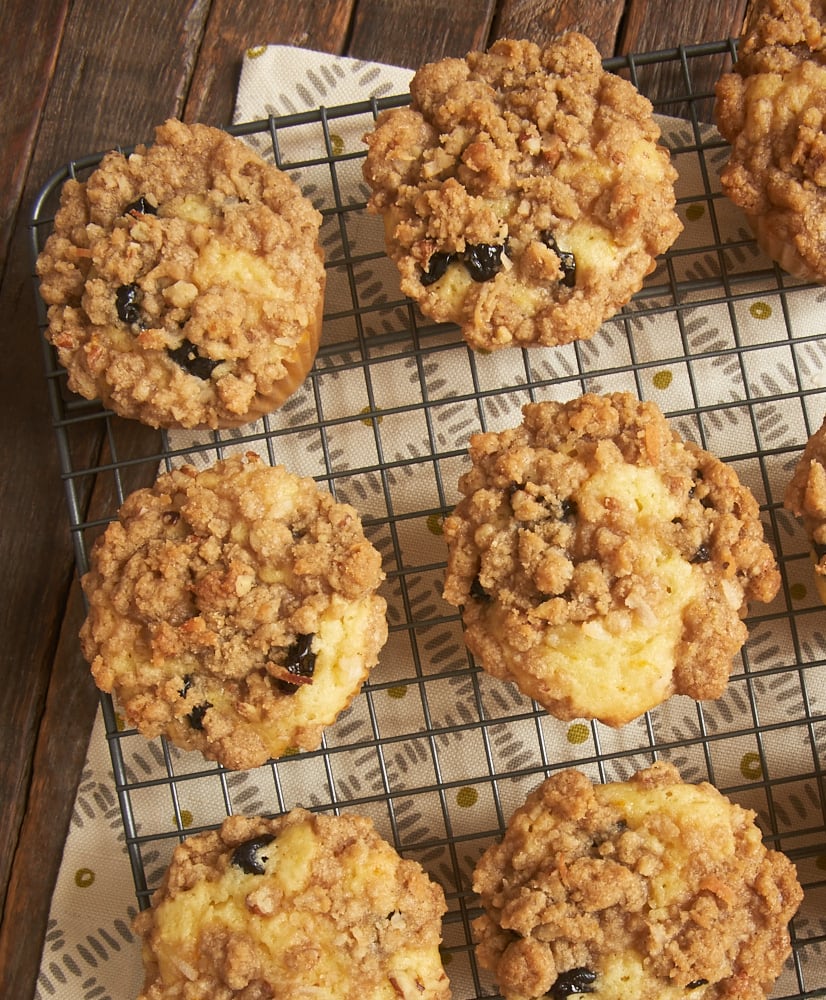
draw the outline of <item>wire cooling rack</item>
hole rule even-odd
[[[380,109],[405,103],[404,96],[255,122],[232,129],[292,174],[321,210],[329,280],[323,344],[312,374],[281,411],[237,432],[150,434],[71,394],[51,349],[44,346],[48,382],[79,573],[85,572],[89,547],[130,489],[183,460],[204,465],[231,451],[251,449],[315,479],[361,512],[367,534],[384,556],[390,637],[378,667],[356,702],[327,733],[321,750],[286,757],[250,772],[233,773],[123,728],[110,698],[101,698],[120,812],[116,834],[124,839],[140,907],[147,903],[180,836],[216,825],[228,812],[275,813],[294,807],[364,813],[406,857],[416,858],[444,887],[449,905],[444,927],[444,956],[456,999],[497,995],[492,980],[474,962],[469,924],[477,911],[469,876],[481,851],[500,835],[509,816],[546,774],[573,765],[598,780],[618,780],[658,758],[674,761],[687,781],[709,780],[736,801],[756,811],[767,842],[796,861],[807,897],[792,925],[794,952],[772,996],[801,998],[826,995],[826,636],[804,536],[782,505],[783,490],[807,436],[820,425],[826,406],[824,291],[792,280],[759,253],[741,216],[721,195],[717,176],[727,148],[710,124],[713,95],[693,83],[734,55],[733,43],[723,42],[607,61],[608,68],[630,77],[643,93],[666,80],[667,98],[654,102],[679,173],[678,208],[686,229],[632,302],[591,341],[550,349],[472,354],[452,327],[429,324],[399,293],[395,270],[384,255],[380,222],[365,211],[361,138]],[[772,606],[756,608],[748,621],[750,637],[720,701],[698,704],[679,696],[616,732],[597,723],[556,721],[512,688],[480,673],[464,647],[458,613],[440,598],[445,558],[440,521],[455,501],[470,432],[516,425],[523,402],[626,389],[658,403],[678,431],[726,459],[755,493],[782,572],[783,588]],[[100,156],[76,160],[52,178],[33,209],[32,250],[37,255],[50,229],[61,185],[68,176],[86,176]]]

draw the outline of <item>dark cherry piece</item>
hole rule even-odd
[[[312,649],[313,634],[299,634],[288,650],[286,668],[292,675],[305,678],[313,678],[316,656]]]
[[[140,320],[140,310],[138,306],[138,296],[139,290],[136,284],[132,283],[119,286],[116,292],[116,307],[119,318],[124,322],[130,324],[137,324]]]
[[[316,655],[312,648],[313,634],[299,634],[288,650],[284,666],[290,675],[295,677],[298,682],[278,681],[279,688],[286,693],[294,693],[302,684],[311,683],[314,674]]]
[[[596,979],[596,973],[585,967],[579,967],[564,972],[559,975],[551,988],[549,995],[555,1000],[577,994],[586,994],[595,992],[593,985]]]
[[[245,842],[236,847],[232,855],[231,863],[235,866],[240,868],[248,875],[265,875],[265,864],[268,859],[267,855],[259,853],[275,839],[273,835],[263,835]]]
[[[483,244],[468,244],[464,256],[464,260],[472,279],[477,282],[485,282],[493,279],[501,268],[501,257],[503,249],[503,245]]]
[[[205,702],[194,707],[190,713],[188,713],[186,717],[191,727],[196,730],[203,731],[203,719],[208,709],[212,707],[212,703]]]
[[[157,208],[142,195],[138,199],[127,205],[124,211],[124,215],[132,214],[147,215],[157,215]]]
[[[223,362],[214,359],[203,357],[199,354],[196,345],[185,339],[179,347],[168,351],[169,357],[182,368],[190,374],[203,380],[208,380],[216,367]]]
[[[505,246],[494,244],[467,244],[464,253],[435,252],[430,259],[428,270],[422,272],[420,280],[424,286],[432,284],[440,279],[454,261],[464,262],[472,279],[477,282],[485,282],[494,278],[501,268],[501,257]]]
[[[686,990],[694,990],[706,985],[708,985],[709,980],[702,978],[690,982],[685,986]]]
[[[559,248],[554,237],[551,233],[547,232],[542,235],[542,242],[558,256],[562,271],[562,277],[561,282],[563,286],[570,288],[575,287],[576,281],[576,262],[574,254],[568,251],[564,251]]]
[[[456,254],[437,252],[432,255],[429,262],[428,269],[421,274],[421,283],[426,286],[435,283],[445,274],[450,263],[457,258]]]
[[[188,674],[183,676],[183,687],[179,691],[180,697],[185,698],[192,684],[192,676]]]

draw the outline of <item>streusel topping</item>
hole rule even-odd
[[[321,216],[288,176],[253,152],[245,143],[219,129],[170,120],[156,130],[155,142],[128,155],[111,151],[86,181],[66,180],[54,226],[37,263],[41,294],[48,307],[48,336],[68,372],[70,389],[89,399],[97,398],[120,415],[165,427],[225,427],[247,422],[279,406],[307,375],[318,346],[325,277],[318,239]]]
[[[488,50],[424,65],[411,82],[412,106],[383,112],[366,140],[369,150],[363,171],[373,193],[368,206],[385,217],[388,251],[400,270],[402,289],[434,320],[457,322],[472,347],[492,349],[508,345],[559,344],[590,336],[637,291],[657,256],[670,246],[682,228],[674,209],[674,171],[653,118],[651,104],[629,82],[603,70],[597,49],[586,37],[571,32],[543,49],[528,41],[499,40]]]
[[[376,593],[383,578],[380,554],[364,536],[357,512],[318,487],[312,479],[299,477],[250,455],[230,457],[201,472],[188,466],[160,475],[154,486],[131,494],[91,552],[91,568],[82,581],[90,607],[80,635],[97,686],[114,694],[128,722],[149,737],[164,733],[182,748],[195,749],[231,768],[249,768],[292,749],[316,749],[322,732],[353,699],[375,662],[387,635],[385,599]]]
[[[550,401],[525,405],[522,425],[508,430],[475,434],[470,441],[471,468],[459,480],[461,499],[443,525],[449,555],[443,596],[462,610],[467,645],[487,672],[516,684],[558,718],[588,717],[619,726],[678,692],[698,699],[717,698],[725,688],[734,656],[747,638],[742,618],[750,600],[771,601],[779,587],[779,570],[764,537],[757,501],[731,468],[710,453],[678,437],[655,404],[617,392],[608,396],[586,395],[564,403]]]

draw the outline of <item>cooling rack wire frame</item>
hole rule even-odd
[[[145,434],[67,391],[63,372],[44,340],[46,373],[79,573],[85,572],[90,545],[133,486],[182,461],[207,464],[231,451],[252,449],[316,480],[361,512],[367,534],[384,556],[390,637],[372,679],[317,752],[297,754],[249,772],[233,773],[122,728],[110,698],[101,698],[124,836],[139,905],[146,906],[175,845],[184,834],[215,826],[228,812],[279,813],[292,807],[365,813],[404,855],[418,860],[446,890],[444,953],[456,1000],[497,994],[490,978],[475,966],[469,926],[477,908],[469,875],[481,851],[500,835],[508,817],[545,775],[572,765],[601,781],[623,779],[658,758],[672,760],[688,781],[709,780],[737,802],[755,810],[768,845],[785,851],[796,864],[807,896],[792,926],[794,952],[772,996],[800,998],[826,996],[826,635],[804,536],[782,505],[783,490],[804,442],[823,418],[826,401],[825,291],[793,281],[759,253],[741,217],[720,193],[717,174],[727,149],[710,124],[713,94],[693,86],[699,68],[721,67],[735,52],[731,41],[607,60],[606,67],[629,77],[644,94],[654,79],[666,80],[668,98],[654,102],[680,175],[677,205],[686,230],[621,315],[606,324],[595,339],[558,348],[472,354],[452,327],[428,324],[399,293],[395,270],[384,255],[380,222],[365,212],[361,137],[381,109],[406,103],[404,96],[292,115],[231,128],[292,174],[321,210],[329,281],[322,350],[303,388],[277,413],[237,432]],[[470,432],[518,424],[523,402],[626,389],[659,404],[677,430],[728,461],[759,499],[767,537],[774,544],[784,580],[779,598],[747,619],[750,637],[721,700],[700,704],[678,697],[617,732],[593,722],[557,722],[511,687],[481,674],[463,646],[458,613],[440,599],[445,556],[440,520],[455,501]],[[64,179],[88,174],[101,157],[89,156],[69,164],[45,186],[31,216],[32,251],[36,257],[48,233]]]

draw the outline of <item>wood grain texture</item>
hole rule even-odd
[[[354,6],[354,0],[318,0],[297,4],[289,0],[281,0],[263,5],[257,0],[216,0],[212,7],[184,113],[185,120],[220,125],[231,123],[235,94],[244,53],[251,47],[272,44],[290,45],[333,53],[342,52]]]
[[[166,117],[180,113],[192,79],[195,59],[204,35],[209,7],[208,0],[147,0],[143,3],[98,4],[95,0],[82,0],[74,4],[66,27],[50,93],[43,109],[42,130],[45,139],[37,151],[55,166],[68,156],[94,152],[151,138],[154,126]],[[147,44],[147,35],[151,28],[151,44]],[[36,154],[34,168],[40,165]]]
[[[0,274],[4,268],[15,219],[19,210],[27,169],[36,139],[42,108],[53,72],[68,5],[66,1],[45,5],[34,5],[28,0],[6,0],[0,7],[0,37],[7,40],[0,50],[0,76],[4,90],[3,113],[0,117],[0,175],[4,180],[0,193]],[[26,37],[26,45],[9,44],[9,40]]]
[[[387,62],[416,69],[422,62],[431,61],[447,56],[464,56],[468,51],[486,47],[495,7],[493,0],[468,0],[458,3],[447,0],[418,0],[414,3],[404,0],[358,0],[347,54],[361,59]]]
[[[641,0],[630,0],[618,49],[618,53],[651,52],[709,41],[720,41],[738,35],[742,26],[747,0],[725,0],[698,6],[685,3],[676,3],[669,7],[669,17],[662,17],[658,5]],[[689,63],[692,90],[696,94],[704,93],[710,95],[705,101],[695,104],[694,112],[701,121],[713,122],[713,90],[718,77],[730,68],[731,61],[726,55],[716,59],[703,60],[702,70],[694,71],[694,65]],[[641,75],[641,89],[655,102],[685,91],[686,83],[679,68],[672,63],[645,68]],[[676,116],[686,115],[689,111],[683,102],[671,102],[658,108],[664,113]]]
[[[630,51],[647,52],[673,48],[681,44],[689,44],[723,39],[739,34],[748,0],[717,0],[713,3],[697,4],[676,2],[668,5],[668,15],[664,17],[662,5],[644,0],[629,0],[618,51],[625,54]]]
[[[495,37],[527,38],[541,45],[546,44],[557,35],[567,31],[579,31],[590,37],[604,58],[614,54],[621,20],[623,15],[623,5],[596,0],[574,4],[564,0],[554,0],[541,4],[528,0],[505,0],[499,6],[499,12],[494,24]]]
[[[9,884],[0,939],[0,996],[20,998],[31,996],[33,982],[37,974],[42,946],[47,928],[48,910],[32,904],[32,887],[45,883],[53,885],[58,873],[62,851],[73,809],[74,792],[85,761],[88,736],[98,698],[88,667],[79,650],[76,634],[84,617],[79,585],[76,581],[70,592],[68,607],[54,661],[49,690],[36,741],[27,809],[20,831],[20,844]]]
[[[0,576],[0,628],[3,638],[0,650],[2,681],[0,685],[0,851],[0,892],[5,888],[26,801],[33,748],[38,729],[73,564],[65,505],[60,487],[59,470],[47,402],[30,275],[28,246],[20,225],[13,236],[0,295],[0,314],[10,318],[12,324],[3,340],[3,363],[0,367],[0,398],[3,410],[3,463],[11,473],[0,477],[0,508],[3,512],[2,554],[3,572]]]

